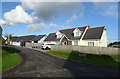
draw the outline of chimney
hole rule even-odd
[[[90,29],[90,26],[88,24],[88,29]]]

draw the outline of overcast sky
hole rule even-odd
[[[70,28],[77,27],[86,26],[90,25],[92,27],[106,26],[108,38],[109,42],[117,41],[118,37],[118,3],[116,2],[29,2],[25,2],[25,0],[21,2],[2,2],[2,17],[0,17],[0,24],[2,24],[3,31],[3,35],[8,33],[8,32],[12,34],[14,36],[31,35],[36,35],[47,34],[52,33],[57,31],[57,30]],[[8,26],[6,25],[10,25],[9,32],[8,30]]]

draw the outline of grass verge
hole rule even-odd
[[[44,52],[53,56],[54,56],[62,58],[67,59],[75,60],[85,62],[95,64],[103,66],[107,66],[115,68],[119,68],[120,60],[120,56],[114,55],[104,55],[92,54],[88,54],[82,53],[75,51],[70,51],[72,52],[68,51],[57,51],[59,50],[53,51],[54,50],[50,51]]]
[[[9,48],[2,47],[1,49],[0,47],[0,52],[2,49],[2,53],[0,53],[1,56],[2,54],[2,63],[0,63],[0,67],[3,67],[1,68],[0,68],[1,70],[0,71],[3,70],[5,70],[9,68],[13,67],[17,65],[21,62],[22,62],[22,59],[19,54]]]

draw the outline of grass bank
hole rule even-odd
[[[0,67],[3,67],[1,68],[0,69],[0,71],[3,70],[10,68],[17,65],[21,62],[22,62],[22,59],[19,54],[18,54],[13,50],[12,50],[9,48],[2,47],[1,49],[0,47],[0,51],[2,51],[0,54],[1,56],[2,54],[2,63],[0,63]]]
[[[99,65],[113,67],[114,68],[118,68],[120,63],[120,56],[114,55],[104,55],[92,54],[88,54],[82,53],[75,51],[70,51],[72,52],[68,51],[47,51],[46,53],[51,55],[54,56],[66,59],[77,60],[78,61],[90,63]]]

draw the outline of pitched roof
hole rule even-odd
[[[102,35],[103,31],[105,27],[104,26],[102,27],[91,28],[87,30],[83,38],[83,40],[96,39],[100,39]]]
[[[22,41],[26,42],[31,40],[31,39],[35,37],[35,35],[27,35],[29,36],[25,36],[15,37],[11,38],[12,41]]]
[[[85,27],[76,27],[81,31],[83,31],[81,35],[78,37],[74,37],[73,32],[76,28],[67,29],[63,30],[58,30],[62,33],[64,34],[69,38],[67,39],[76,40],[80,39],[87,26],[83,26]]]
[[[80,39],[83,33],[87,26],[83,26],[85,27],[78,27],[69,29],[59,30],[59,31],[65,35],[66,35],[67,38],[71,40],[76,40]],[[56,36],[56,33],[50,33],[45,40],[46,41],[59,41],[60,39],[59,37],[59,40]],[[81,36],[75,38],[73,34],[73,31],[77,28],[81,31],[83,31],[81,35]]]
[[[35,37],[30,40],[32,41],[37,41],[44,37],[46,35],[37,35],[39,36],[35,36]]]
[[[57,39],[56,34],[57,33],[50,33],[44,41],[59,41],[61,39]]]

